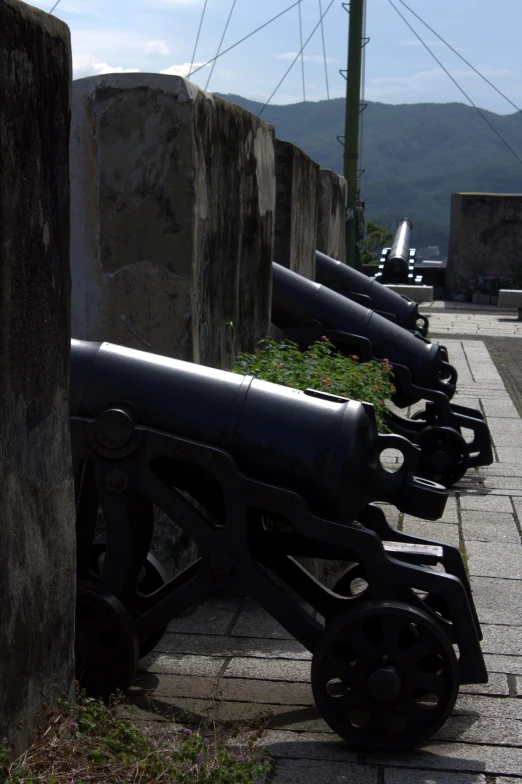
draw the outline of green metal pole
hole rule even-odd
[[[359,124],[361,83],[364,10],[365,0],[351,0],[349,12],[349,27],[345,121],[344,156],[344,176],[347,181],[346,247],[346,261],[348,265],[361,270],[361,266],[356,237],[356,209],[358,204],[359,188],[358,170],[359,158]]]

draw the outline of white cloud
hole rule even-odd
[[[285,53],[277,53],[272,55],[275,59],[280,60],[293,61],[297,57],[298,53],[296,52],[287,52]],[[304,59],[305,62],[324,63],[324,57],[320,55],[301,55],[298,58],[299,60]],[[327,63],[335,63],[339,62],[339,60],[332,58],[326,58]]]
[[[125,68],[118,66],[112,66],[107,63],[97,61],[95,56],[88,54],[81,54],[77,55],[73,55],[73,76],[75,79],[93,75],[99,75],[109,73],[124,73],[139,72],[140,69],[129,68]]]
[[[166,41],[164,40],[151,40],[146,43],[144,54],[154,54],[167,55],[171,53],[171,51]]]
[[[187,62],[186,63],[174,65],[160,71],[161,74],[178,75],[178,76],[187,77],[191,68],[191,64]],[[192,63],[192,72],[196,69],[207,64],[203,62]]]

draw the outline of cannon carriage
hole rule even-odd
[[[302,347],[307,347],[324,335],[343,353],[357,356],[363,361],[388,359],[393,366],[396,391],[391,400],[400,410],[426,400],[425,408],[408,419],[391,410],[387,416],[388,425],[393,432],[406,437],[421,447],[421,457],[418,468],[419,475],[450,486],[458,481],[469,467],[489,465],[493,458],[489,431],[480,411],[451,402],[456,390],[457,371],[449,362],[446,347],[429,341],[418,333],[412,333],[369,309],[326,287],[313,282],[273,262],[272,321],[286,337]],[[467,430],[473,434],[470,442],[466,441],[462,433]]]
[[[440,728],[452,710],[460,684],[487,681],[480,645],[480,628],[461,557],[457,549],[391,529],[376,501],[388,501],[408,513],[434,520],[442,514],[447,496],[445,488],[415,475],[420,449],[398,435],[378,435],[372,406],[314,391],[302,392],[229,373],[107,344],[71,342],[71,430],[77,507],[78,575],[76,658],[78,679],[90,694],[107,698],[113,691],[130,687],[139,658],[158,642],[171,620],[215,591],[233,587],[252,597],[312,653],[311,685],[318,710],[333,730],[350,743],[369,749],[403,749],[419,743]],[[198,559],[168,582],[149,554],[153,532],[153,504],[169,517],[198,545]],[[321,584],[294,559],[299,556],[340,560],[352,564],[332,591]],[[402,453],[403,465],[393,474],[382,467],[382,453],[391,446]],[[97,509],[102,508],[106,526],[106,542],[94,543]],[[352,591],[350,576],[355,568],[365,579],[364,591]]]

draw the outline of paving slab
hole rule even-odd
[[[522,627],[512,627],[504,625],[492,625],[482,624],[482,630],[483,634],[482,649],[485,653],[489,653],[507,655],[522,655]]]
[[[266,640],[258,638],[226,637],[197,634],[176,634],[166,633],[155,650],[162,653],[170,653],[212,656],[244,656],[297,659],[311,659],[311,654],[307,651],[295,640]]]
[[[463,511],[475,511],[497,513],[512,513],[513,508],[509,497],[500,497],[490,493],[486,493],[480,490],[476,490],[467,494],[462,494],[460,498],[460,506]]]
[[[378,769],[367,766],[339,762],[322,762],[310,760],[293,760],[281,759],[276,764],[273,780],[279,784],[378,784]]]
[[[493,654],[484,654],[484,659],[488,673],[494,672],[515,675],[522,675],[522,656],[497,655]]]
[[[410,518],[403,521],[403,531],[411,535],[435,540],[458,547],[460,539],[459,530],[459,526],[455,524],[447,524],[439,525],[439,521],[424,521]]]
[[[469,541],[466,545],[470,575],[495,577],[513,580],[522,580],[522,550],[519,544]]]
[[[486,779],[484,775],[480,774],[466,774],[415,770],[395,769],[391,768],[384,771],[384,784],[486,784]]]
[[[462,512],[462,529],[465,541],[495,542],[504,543],[520,544],[520,534],[512,514],[487,514],[481,515],[477,512]]]
[[[480,744],[455,743],[428,743],[422,749],[411,751],[406,754],[392,754],[376,753],[366,755],[366,762],[387,767],[409,768],[431,770],[476,773],[490,776],[497,775],[507,775],[518,776],[522,768],[522,749],[517,747],[510,747]]]
[[[243,678],[284,681],[297,682],[310,682],[311,664],[309,661],[299,661],[279,659],[269,659],[243,658],[235,657],[229,663],[223,674],[223,678]]]

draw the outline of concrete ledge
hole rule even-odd
[[[412,285],[390,284],[382,284],[384,285],[397,293],[406,297],[416,302],[433,302],[433,286]]]
[[[522,308],[522,290],[499,290],[498,303],[499,307],[510,308]]]

